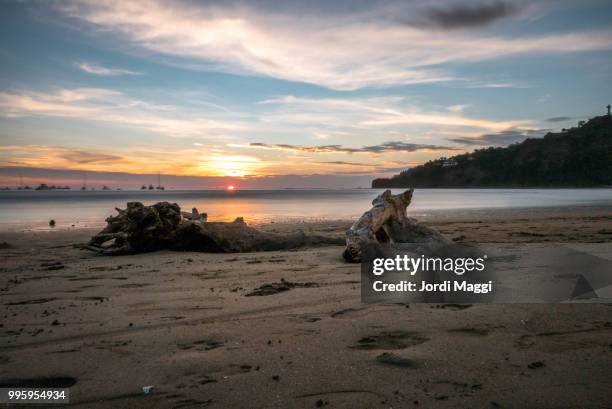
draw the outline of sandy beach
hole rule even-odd
[[[513,305],[395,304],[361,304],[359,264],[348,264],[341,259],[342,246],[306,248],[293,251],[232,254],[212,254],[169,251],[105,258],[77,247],[97,230],[60,230],[0,233],[2,320],[0,328],[0,376],[1,380],[32,380],[71,389],[71,405],[86,408],[109,407],[244,408],[363,408],[472,407],[476,408],[569,407],[601,408],[610,405],[612,350],[612,310],[610,304],[517,304]],[[499,213],[471,219],[435,218],[425,222],[453,240],[494,243],[543,242],[568,243],[612,260],[612,216],[607,209],[573,209],[554,212],[514,211],[510,216]],[[341,237],[352,221],[265,224],[257,227],[275,232],[303,231]],[[154,385],[152,393],[143,395],[142,386]]]

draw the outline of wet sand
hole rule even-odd
[[[65,231],[0,233],[1,270],[2,322],[0,329],[0,382],[41,378],[51,385],[70,386],[72,404],[79,407],[208,407],[291,408],[544,407],[607,407],[612,383],[612,306],[608,304],[536,305],[360,304],[359,265],[343,263],[339,245],[290,251],[240,254],[211,254],[167,251],[120,257],[102,257],[73,246],[86,240],[94,230]],[[612,258],[612,216],[609,212],[580,210],[533,215],[526,211],[509,218],[491,216],[470,220],[434,219],[427,222],[454,240],[485,242],[568,242]],[[318,234],[342,235],[351,221],[330,221],[313,223],[278,223],[260,226],[267,230],[285,232],[301,229]],[[141,391],[144,385],[155,385],[149,396]]]

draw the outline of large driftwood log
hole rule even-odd
[[[418,224],[416,220],[407,216],[407,208],[412,199],[414,188],[397,195],[392,195],[391,191],[387,190],[372,201],[373,207],[361,216],[346,233],[346,248],[343,253],[344,259],[351,262],[360,262],[364,257],[364,249],[386,243],[397,249],[408,248],[403,244],[413,244],[420,245],[414,249],[427,247],[432,248],[446,245],[451,242],[435,230]]]
[[[307,245],[334,244],[342,244],[344,239],[312,235],[307,235],[300,231],[292,234],[279,234],[261,231],[248,226],[241,217],[230,223],[220,222],[206,222],[206,216],[193,209],[191,213],[182,212],[177,204],[161,202],[151,206],[146,206],[138,202],[129,202],[126,209],[116,209],[119,215],[106,218],[107,226],[87,243],[86,248],[104,255],[117,255],[147,252],[165,249],[176,250],[187,250],[207,252],[241,252],[264,251],[291,249]]]

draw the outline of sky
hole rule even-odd
[[[391,175],[430,160],[489,146],[503,146],[576,124],[580,120],[602,114],[612,97],[612,7],[608,1],[509,1],[505,0],[347,1],[115,1],[45,1],[0,2],[0,186],[42,182],[79,185],[85,173],[96,183],[128,188],[154,182],[159,172],[175,188],[219,188],[231,183],[244,188],[332,187],[368,186],[371,178]]]

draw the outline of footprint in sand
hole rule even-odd
[[[424,393],[432,395],[435,400],[445,400],[451,398],[459,398],[471,396],[479,391],[483,389],[483,385],[479,383],[471,383],[455,380],[425,380],[418,383],[417,388],[421,389]]]
[[[472,304],[444,304],[436,306],[436,308],[439,308],[454,311],[458,311],[466,309],[472,307]]]
[[[356,318],[354,317],[359,316],[363,315],[367,313],[365,306],[364,308],[348,308],[331,313],[330,316],[333,318]]]
[[[321,317],[313,314],[297,314],[293,315],[290,315],[290,319],[298,321],[300,322],[313,323],[319,321],[322,319]]]
[[[388,353],[386,352],[381,354],[376,357],[376,361],[382,364],[388,365],[405,368],[409,368],[414,369],[420,367],[419,363],[415,360],[408,358],[402,357],[392,353]]]
[[[557,353],[561,353],[574,350],[597,347],[609,350],[612,346],[609,339],[612,339],[612,328],[605,326],[596,326],[596,327],[577,329],[573,329],[565,331],[556,331],[536,333],[536,334],[523,335],[517,340],[516,345],[521,349],[529,349]]]

